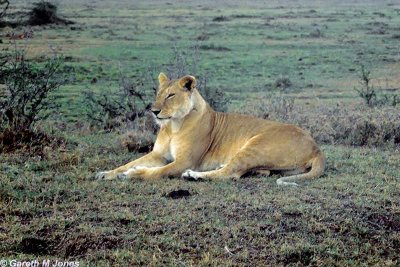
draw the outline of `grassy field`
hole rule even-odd
[[[50,120],[39,125],[68,141],[69,145],[58,149],[46,148],[38,155],[20,152],[0,155],[0,259],[79,261],[80,266],[193,266],[400,266],[400,146],[357,147],[329,144],[321,146],[328,159],[326,173],[320,178],[297,187],[278,187],[274,181],[280,176],[244,178],[238,181],[218,182],[190,182],[175,178],[155,182],[133,181],[97,181],[93,179],[97,171],[113,168],[137,157],[138,153],[129,153],[120,143],[121,131],[107,132],[85,127],[83,90],[116,90],[121,76],[142,79],[151,103],[152,81],[160,71],[169,72],[175,49],[185,54],[189,70],[196,64],[196,77],[207,77],[209,87],[222,89],[231,101],[229,109],[236,110],[263,94],[278,91],[281,96],[294,98],[296,105],[307,105],[307,112],[315,112],[315,106],[358,108],[364,104],[353,88],[359,85],[360,63],[371,69],[373,84],[378,92],[393,94],[400,92],[400,5],[394,1],[318,1],[267,1],[255,1],[245,4],[238,1],[183,1],[96,1],[72,0],[58,3],[60,15],[76,22],[73,26],[33,26],[33,38],[16,42],[27,49],[29,56],[35,59],[56,49],[66,57],[65,72],[70,79],[54,96],[62,109]],[[276,80],[283,77],[289,79],[292,85],[286,89],[276,88]],[[29,7],[29,1],[17,0],[10,11],[17,11]],[[7,49],[10,45],[5,37],[0,49]],[[10,29],[1,29],[3,37]],[[198,50],[197,55],[191,51],[195,45]],[[393,111],[400,113],[399,105]]]

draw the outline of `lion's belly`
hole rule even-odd
[[[199,167],[198,166],[199,171],[206,171],[218,169],[227,164],[229,161],[227,158],[219,155],[213,155],[210,153],[208,153],[203,159]]]
[[[210,148],[206,153],[203,158],[200,164],[199,168],[201,171],[205,171],[218,169],[230,162],[231,160],[238,152],[244,145],[249,139],[235,138],[234,142],[224,140],[223,142],[219,142],[218,145],[212,146]]]
[[[198,171],[206,171],[215,170],[220,168],[225,164],[220,163],[220,161],[214,160],[210,160],[210,159],[202,162],[200,166],[198,167]]]

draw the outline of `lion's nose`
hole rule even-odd
[[[154,114],[156,116],[162,111],[158,109],[151,109],[151,110]]]

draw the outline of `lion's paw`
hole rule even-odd
[[[188,180],[192,180],[196,181],[202,179],[202,177],[198,174],[200,173],[195,171],[188,169],[190,170],[187,170],[183,173],[181,177]]]
[[[149,169],[148,167],[141,166],[137,166],[127,171],[131,171],[131,170],[136,172],[145,171]]]

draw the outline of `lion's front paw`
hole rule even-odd
[[[113,175],[112,176],[112,171],[101,171],[103,172],[98,172],[95,176],[95,177],[97,180],[101,180],[112,179]]]
[[[118,179],[123,180],[135,178],[143,178],[144,175],[148,169],[149,168],[141,166],[137,166],[126,170],[128,171],[118,174],[117,177]]]
[[[181,177],[185,179],[190,181],[194,181],[201,180],[202,178],[199,174],[199,173],[189,169],[190,170],[187,170],[183,173]]]

